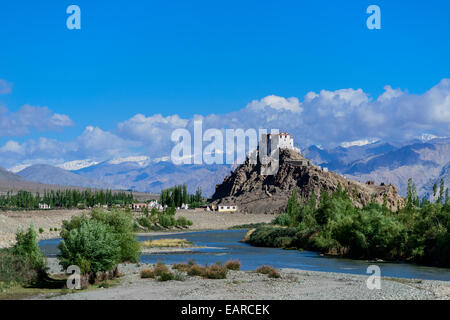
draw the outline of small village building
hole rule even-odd
[[[45,210],[50,209],[50,206],[48,204],[44,203],[39,203],[39,209]]]
[[[141,211],[145,208],[148,208],[148,204],[146,203],[134,203],[130,205],[130,209],[137,211]]]
[[[237,211],[237,206],[235,205],[219,205],[218,208],[218,212],[233,212]]]

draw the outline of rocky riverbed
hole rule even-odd
[[[107,300],[112,299],[138,299],[161,300],[171,299],[184,300],[190,299],[199,300],[218,299],[222,300],[233,299],[245,300],[266,299],[282,300],[295,299],[308,299],[335,300],[348,299],[381,300],[421,300],[450,299],[450,282],[439,281],[392,278],[381,278],[381,289],[368,290],[366,283],[367,276],[322,272],[316,272],[293,269],[281,269],[281,279],[271,279],[264,275],[249,271],[229,271],[227,279],[217,280],[186,276],[185,281],[173,281],[161,282],[151,279],[141,279],[139,275],[140,270],[152,266],[144,264],[121,264],[118,269],[125,274],[117,286],[108,288],[56,296],[38,296],[34,299],[74,299],[78,300],[93,299]],[[60,272],[56,259],[48,259],[51,272]]]

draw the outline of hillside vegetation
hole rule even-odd
[[[318,204],[313,196],[307,201],[298,201],[297,191],[294,190],[286,208],[286,213],[279,215],[271,225],[261,226],[252,231],[247,237],[247,241],[256,246],[262,246],[305,249],[333,255],[339,255],[359,259],[376,259],[413,261],[419,263],[450,267],[450,204],[448,191],[441,182],[439,190],[435,188],[438,198],[436,202],[432,203],[425,199],[420,202],[414,186],[410,180],[406,205],[401,209],[395,212],[380,204],[372,202],[362,208],[353,205],[350,194],[339,186],[337,190],[330,194],[323,192]]]

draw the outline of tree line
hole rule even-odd
[[[0,208],[23,209],[38,209],[40,204],[46,204],[53,208],[62,208],[89,207],[93,207],[96,205],[122,205],[124,206],[133,203],[134,198],[132,193],[120,192],[113,192],[110,190],[97,190],[93,191],[88,189],[83,191],[72,189],[68,189],[64,190],[46,190],[42,195],[39,193],[34,194],[30,192],[21,190],[16,193],[9,192],[5,195],[0,196]]]
[[[184,204],[188,204],[191,208],[200,206],[203,202],[202,190],[199,186],[194,194],[188,194],[187,189],[186,183],[182,185],[176,185],[173,187],[165,189],[162,189],[160,196],[160,202],[162,206],[166,205],[169,207],[180,207]]]

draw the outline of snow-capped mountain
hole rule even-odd
[[[85,160],[77,160],[71,161],[56,165],[55,166],[65,170],[72,171],[77,170],[91,166],[100,163],[97,161],[95,161],[87,159]]]

